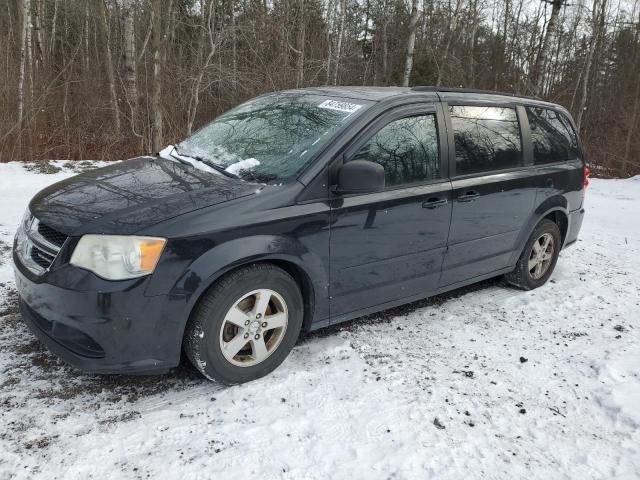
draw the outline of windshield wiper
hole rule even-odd
[[[200,162],[206,165],[220,173],[230,178],[239,179],[240,177],[232,173],[227,171],[222,167],[207,159],[200,156],[187,154],[187,155],[180,153],[174,146],[174,150],[180,155],[185,156]],[[180,161],[179,157],[172,155],[174,158],[178,158]],[[184,163],[188,163],[183,160],[181,161]]]
[[[193,165],[178,156],[174,155],[173,152],[175,150],[175,146],[174,148],[169,154],[169,155],[180,163],[186,165],[191,166]]]
[[[199,156],[195,156],[187,155],[189,157],[201,162],[217,171],[218,172],[230,178],[239,179],[239,176],[227,171],[222,167],[207,159]]]

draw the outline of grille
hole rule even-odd
[[[19,227],[16,237],[16,248],[18,256],[26,268],[37,275],[41,275],[47,271],[53,263],[62,246],[66,240],[67,236],[47,226],[40,223],[37,218],[32,216]]]
[[[41,236],[49,242],[59,247],[63,245],[67,238],[67,235],[63,234],[44,224],[40,223],[39,222],[37,231]]]
[[[55,256],[48,253],[34,245],[31,250],[31,258],[34,262],[45,270],[50,267],[55,257]]]

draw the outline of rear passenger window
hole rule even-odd
[[[534,160],[534,164],[542,164],[572,160],[579,158],[578,144],[576,135],[568,119],[562,114],[551,109],[535,107],[525,107],[530,127],[533,147]]]
[[[472,106],[450,106],[449,109],[454,133],[456,161],[456,175],[460,175],[506,169],[518,167],[522,164],[522,149],[520,131],[515,108]]]
[[[431,180],[439,177],[439,154],[438,139],[435,114],[424,115],[401,118],[391,122],[377,132],[350,160],[365,160],[377,163],[384,167],[386,186],[395,186]]]

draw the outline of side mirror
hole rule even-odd
[[[354,194],[373,193],[382,191],[385,186],[385,179],[384,168],[379,164],[370,161],[362,160],[355,160],[343,164],[338,172],[337,188],[333,191],[338,194]]]

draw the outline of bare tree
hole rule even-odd
[[[576,128],[581,132],[582,123],[587,103],[588,88],[590,82],[595,50],[598,42],[598,38],[601,34],[601,30],[604,25],[604,18],[606,10],[606,4],[607,0],[594,0],[592,12],[592,32],[589,44],[588,53],[586,58],[582,83],[582,94],[576,118]]]
[[[124,36],[124,49],[123,53],[124,75],[124,81],[126,97],[130,112],[131,123],[135,126],[135,120],[137,116],[137,104],[138,100],[137,79],[136,56],[135,28],[134,23],[134,0],[123,0],[121,8],[121,12]]]
[[[403,86],[408,86],[413,66],[413,58],[415,45],[416,33],[418,18],[418,0],[412,0],[411,11],[408,29],[407,48],[406,46],[405,65],[403,79]]]
[[[343,39],[345,31],[345,25],[347,13],[346,9],[347,5],[347,0],[340,0],[340,24],[337,42],[336,52],[335,59],[335,65],[333,71],[333,85],[337,85],[338,81],[338,77],[339,69],[342,53],[342,49]]]
[[[84,25],[84,29],[83,33],[84,37],[84,65],[85,71],[89,72],[89,55],[90,57],[89,50],[89,0],[85,0],[85,8]]]
[[[436,84],[533,93],[568,107],[575,114],[589,158],[600,174],[620,175],[640,173],[640,141],[635,133],[640,126],[640,87],[637,80],[640,58],[640,0],[577,0],[571,3],[566,0],[430,0],[283,0],[278,2],[235,0],[182,0],[174,6],[170,0],[10,0],[0,6],[0,158],[13,159],[21,147],[20,158],[124,158],[157,149],[195,130],[200,124],[248,98],[269,91],[312,85],[350,85]]]
[[[27,67],[27,44],[28,32],[31,26],[30,17],[30,0],[22,0],[22,13],[21,11],[22,22],[20,48],[20,69],[18,85],[18,105],[17,109],[18,117],[17,119],[19,135],[18,148],[18,155],[22,155],[22,134],[23,128],[25,103],[24,86]]]
[[[298,23],[297,42],[296,51],[297,55],[296,74],[296,87],[302,87],[304,83],[304,68],[305,46],[306,19],[305,14],[305,0],[298,0]]]
[[[104,1],[101,4],[103,25],[105,33],[105,46],[104,57],[107,74],[108,85],[113,121],[113,125],[115,133],[121,132],[120,112],[116,89],[115,76],[113,62],[113,57],[111,47],[111,31],[110,12],[108,7]]]
[[[162,84],[162,18],[163,0],[153,0],[153,10],[154,14],[153,18],[152,35],[153,67],[151,102],[152,125],[151,130],[151,146],[153,151],[157,152],[163,147],[163,118],[161,102]]]
[[[58,16],[59,0],[54,0],[53,12],[53,16],[51,22],[51,33],[49,39],[48,53],[50,57],[55,54],[56,32]]]
[[[214,24],[215,20],[214,16],[215,0],[210,0],[206,11],[206,15],[203,18],[203,23],[202,28],[205,33],[201,42],[201,52],[204,47],[204,38],[207,39],[209,49],[208,53],[195,78],[192,89],[192,93],[189,108],[189,112],[187,128],[187,135],[191,134],[197,111],[199,103],[200,90],[204,73],[209,66],[212,60],[216,50],[216,42],[214,36]]]
[[[542,0],[552,5],[552,9],[541,50],[540,50],[536,64],[533,71],[533,77],[532,82],[535,95],[541,95],[548,62],[549,54],[552,42],[556,34],[558,27],[558,17],[565,0]]]

